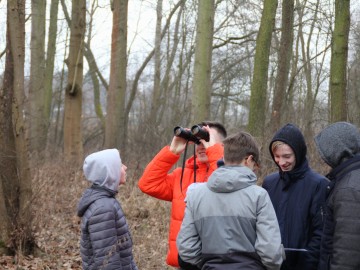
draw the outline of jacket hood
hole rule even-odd
[[[360,132],[356,126],[347,122],[337,122],[326,127],[314,138],[317,149],[319,153],[322,158],[330,167],[334,168],[336,167],[346,160],[354,157],[355,155],[360,153]]]
[[[114,191],[117,191],[119,186],[121,174],[121,167],[122,165],[120,155],[118,149],[107,149],[102,151],[96,152],[87,156],[85,160],[83,165],[83,169],[86,179],[96,185],[101,186]]]
[[[247,167],[243,166],[222,166],[214,171],[211,175],[207,183],[208,188],[213,191],[219,193],[227,193],[242,189],[252,185],[256,184],[257,178],[254,172]]]
[[[273,160],[275,161],[274,158],[271,148],[274,141],[281,141],[285,143],[291,147],[294,152],[296,160],[296,165],[295,163],[294,169],[295,169],[301,165],[306,159],[307,147],[302,133],[298,127],[293,124],[289,123],[284,126],[276,132],[270,143],[269,148],[270,153]]]
[[[116,192],[113,191],[105,188],[94,185],[90,188],[86,189],[78,204],[77,211],[77,216],[82,217],[90,205],[95,201],[99,199],[104,198],[115,197],[116,193]]]

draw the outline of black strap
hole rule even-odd
[[[182,183],[184,171],[186,159],[186,156],[188,144],[189,141],[187,141],[186,144],[183,157],[182,168],[181,176],[180,181],[180,188],[182,194]],[[195,143],[194,145],[194,184],[196,181],[196,160],[195,147]]]
[[[193,148],[194,156],[194,183],[196,183],[196,168],[197,170],[196,163],[196,147],[194,143],[194,150]]]

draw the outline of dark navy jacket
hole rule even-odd
[[[318,266],[320,246],[323,225],[322,208],[325,204],[326,192],[326,188],[329,182],[325,177],[313,171],[309,166],[306,157],[306,145],[303,136],[298,128],[291,124],[287,124],[277,132],[271,142],[269,148],[272,156],[271,144],[276,141],[282,141],[287,144],[293,149],[296,159],[296,164],[293,170],[288,172],[282,172],[279,168],[279,172],[271,174],[264,179],[263,187],[268,191],[278,219],[282,240],[286,253],[286,259],[281,268],[283,270],[316,270]],[[300,249],[300,251],[292,251],[288,249]]]

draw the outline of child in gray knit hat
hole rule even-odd
[[[84,174],[86,178],[92,185],[86,189],[78,204],[77,214],[81,219],[81,234],[80,249],[82,260],[83,269],[104,269],[108,270],[117,269],[138,270],[134,261],[132,251],[132,240],[128,225],[119,201],[115,197],[121,184],[125,184],[126,180],[126,166],[122,163],[118,149],[107,149],[102,151],[96,152],[86,157],[83,166]]]

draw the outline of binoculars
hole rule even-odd
[[[192,125],[191,131],[187,130],[180,126],[176,126],[174,129],[174,135],[178,137],[180,137],[186,140],[191,141],[197,144],[201,144],[200,139],[203,139],[208,142],[210,138],[210,136],[207,130],[203,129],[202,126],[198,125],[194,125],[193,127]]]

